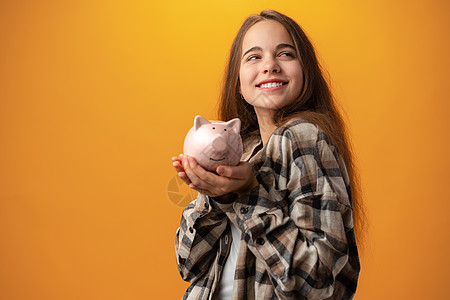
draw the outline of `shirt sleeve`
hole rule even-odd
[[[219,205],[209,197],[199,193],[197,199],[190,203],[183,211],[180,226],[177,231],[175,241],[175,248],[177,259],[177,264],[181,277],[185,280],[193,283],[203,276],[206,272],[210,272],[218,253],[219,246],[218,245],[220,238],[227,227],[227,218],[225,213],[222,209],[226,209],[226,205]]]
[[[349,257],[348,232],[353,231],[352,212],[346,181],[348,178],[341,158],[325,134],[309,122],[283,129],[272,136],[266,147],[264,158],[258,166],[257,177],[259,186],[251,190],[249,196],[238,198],[239,206],[235,207],[240,226],[250,250],[259,260],[264,262],[266,269],[272,278],[272,282],[279,295],[288,298],[324,299],[333,295],[335,279],[347,263]]]

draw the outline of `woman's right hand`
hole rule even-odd
[[[173,165],[177,171],[180,178],[191,188],[205,195],[213,198],[235,193],[239,196],[248,192],[249,190],[258,185],[258,181],[252,171],[252,167],[250,163],[242,161],[236,166],[225,166],[219,165],[216,170],[216,173],[206,170],[196,163],[195,158],[181,155],[177,158],[173,157]]]
[[[184,160],[183,154],[181,154],[177,157],[172,157],[173,166],[177,172],[179,177],[189,186],[191,183],[191,182],[185,171],[183,167],[183,158]]]
[[[193,183],[189,180],[189,179],[183,167],[183,158],[184,160],[183,154],[180,154],[179,157],[172,157],[172,159],[173,165],[178,174],[178,175],[188,186]],[[215,197],[213,197],[214,200],[221,203],[229,203],[233,201],[234,201],[234,197],[233,193],[229,193],[221,196]]]

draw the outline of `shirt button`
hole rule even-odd
[[[262,238],[260,237],[256,239],[256,243],[260,245],[263,245],[265,242],[266,241]]]
[[[248,211],[248,207],[242,207],[240,210],[240,211],[242,214],[246,214]]]
[[[225,236],[224,240],[225,244],[228,244],[228,236]]]
[[[192,234],[194,231],[192,227],[189,227],[189,230]]]

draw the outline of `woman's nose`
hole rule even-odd
[[[280,71],[280,67],[274,59],[270,58],[269,60],[268,58],[264,65],[263,72],[264,74],[271,73],[279,73]]]

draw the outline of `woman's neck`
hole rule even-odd
[[[277,127],[276,126],[273,122],[273,111],[271,110],[263,110],[255,109],[256,114],[257,116],[261,138],[264,146],[266,145],[270,138],[270,137]]]

